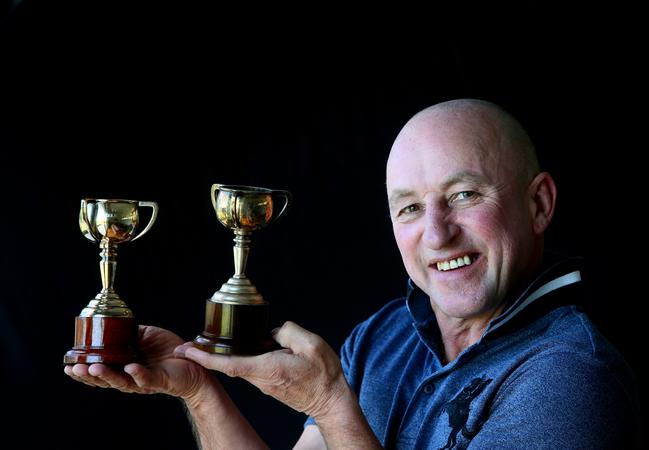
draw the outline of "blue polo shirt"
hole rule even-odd
[[[638,446],[639,416],[636,389],[632,374],[623,359],[596,329],[588,318],[575,304],[581,295],[581,276],[576,259],[547,262],[522,294],[508,302],[508,309],[489,324],[479,341],[467,348],[448,365],[442,363],[443,350],[435,317],[426,294],[410,282],[407,297],[393,301],[355,328],[342,347],[341,360],[345,376],[357,396],[370,426],[384,447],[402,449],[624,449]]]

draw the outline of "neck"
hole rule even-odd
[[[440,312],[436,312],[437,321],[444,350],[444,364],[450,363],[464,350],[478,341],[481,337],[492,319],[500,315],[506,309],[504,304],[495,309],[478,316],[470,318],[458,318],[446,316]]]

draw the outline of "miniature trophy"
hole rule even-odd
[[[234,231],[234,261],[235,273],[206,303],[205,330],[194,339],[194,345],[203,350],[214,353],[246,355],[260,354],[273,349],[276,345],[270,335],[268,327],[268,304],[245,274],[245,270],[249,252],[250,236],[254,230],[263,228],[283,214],[291,202],[291,195],[288,191],[273,190],[259,187],[213,184],[211,191],[211,198],[218,220],[226,227]],[[283,203],[281,209],[277,208],[277,199]]]
[[[116,269],[116,252],[118,245],[138,239],[150,230],[158,214],[158,206],[155,202],[109,199],[83,199],[81,203],[79,223],[82,234],[91,241],[99,244],[101,251],[100,269],[102,285],[102,289],[81,312],[76,318],[74,347],[64,355],[64,364],[88,363],[98,363],[122,365],[138,361],[137,341],[138,337],[138,327],[133,314],[126,304],[114,290],[114,281]],[[138,211],[139,207],[152,207],[152,215],[147,225],[138,233],[140,227]]]

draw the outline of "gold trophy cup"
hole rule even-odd
[[[244,273],[249,252],[250,236],[254,230],[261,229],[282,215],[291,202],[291,194],[287,191],[273,190],[259,187],[213,184],[211,191],[211,198],[218,220],[226,227],[234,231],[234,261],[235,273],[206,303],[205,330],[193,340],[196,347],[214,353],[248,355],[260,354],[273,349],[275,345],[268,328],[268,304]],[[275,207],[278,198],[284,203],[281,209]]]
[[[100,363],[120,365],[138,361],[137,347],[138,327],[132,312],[115,291],[113,287],[116,269],[116,251],[119,244],[138,239],[150,230],[158,214],[158,206],[155,202],[109,199],[83,199],[80,205],[79,224],[83,235],[92,242],[98,243],[101,249],[100,273],[103,288],[76,318],[74,347],[64,355],[64,364],[89,363]],[[140,227],[138,211],[139,207],[151,207],[153,211],[148,224],[137,234]]]

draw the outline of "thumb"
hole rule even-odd
[[[294,353],[307,353],[322,342],[325,342],[317,335],[310,332],[291,321],[286,321],[282,327],[277,330],[273,337],[282,347],[289,348]]]
[[[253,362],[254,357],[243,357],[210,353],[199,349],[190,345],[181,345],[174,350],[174,356],[194,361],[205,368],[221,372],[231,377],[241,377],[246,375],[254,365]]]

